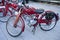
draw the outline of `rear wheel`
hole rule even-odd
[[[6,29],[9,35],[13,37],[16,37],[22,34],[22,29],[24,28],[23,25],[24,27],[24,22],[22,18],[19,18],[19,20],[17,24],[16,29],[13,25],[16,18],[16,16],[11,16],[8,20],[6,24]]]
[[[48,14],[44,16],[47,23],[42,23],[40,24],[40,28],[45,31],[49,31],[53,29],[55,27],[56,23],[57,23],[56,18],[54,13],[50,13],[50,15],[48,12]],[[48,15],[48,16],[47,17],[47,15]],[[42,19],[43,19],[43,18],[42,17]],[[50,21],[50,22],[49,23],[49,21]]]

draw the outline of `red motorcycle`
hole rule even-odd
[[[41,9],[36,9],[32,7],[26,6],[24,3],[22,7],[20,7],[18,14],[18,15],[11,16],[8,20],[6,24],[6,29],[9,35],[13,36],[11,37],[16,37],[22,34],[22,31],[23,33],[25,28],[24,15],[26,15],[30,18],[32,19],[30,20],[35,20],[31,22],[29,19],[29,22],[33,24],[29,25],[34,27],[33,30],[34,31],[35,31],[38,24],[39,24],[39,26],[42,30],[47,31],[48,31],[54,28],[56,24],[59,19],[59,17],[56,13],[55,15],[55,12],[51,11],[45,11]],[[36,21],[35,22],[35,23],[32,22]],[[25,19],[27,18],[26,16]]]
[[[7,0],[8,1],[2,0],[0,3],[0,18],[3,19],[5,19],[6,16],[9,16],[14,15],[13,12],[13,10],[18,10],[19,9],[17,4],[11,2]],[[2,21],[3,21],[3,20],[0,20]],[[10,14],[9,15],[9,13],[10,13]],[[7,20],[4,20],[5,21]],[[3,18],[2,18],[2,17],[3,17]]]

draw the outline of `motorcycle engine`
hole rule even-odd
[[[24,18],[27,24],[29,25],[33,25],[38,21],[34,20],[35,19],[35,15],[30,15],[32,16],[25,15]],[[32,18],[31,19],[31,17],[32,17]]]

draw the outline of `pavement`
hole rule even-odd
[[[31,28],[26,25],[25,31],[22,33],[23,34],[17,37],[12,37],[7,33],[6,28],[6,23],[4,23],[0,22],[0,40],[60,40],[60,19],[57,24],[53,30],[49,31],[45,31],[41,30],[38,26],[36,31],[34,35],[31,31],[32,28]],[[60,13],[60,7],[56,5],[47,4],[43,3],[39,3],[31,2],[27,5],[37,8],[42,8],[46,10],[44,11],[49,10],[51,10],[57,13],[59,13]],[[6,19],[5,19],[1,18],[0,20],[8,20]],[[8,17],[8,16],[7,15],[7,17]],[[60,15],[60,14],[59,14],[59,15]]]

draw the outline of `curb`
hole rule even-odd
[[[51,4],[49,3],[60,5],[60,1],[37,1],[42,3],[46,3]]]

